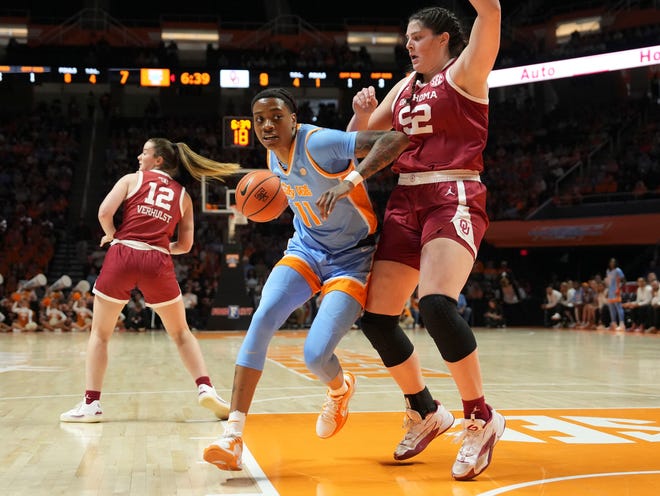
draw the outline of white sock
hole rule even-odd
[[[237,410],[233,410],[235,411],[230,412],[225,428],[224,432],[226,435],[231,434],[238,436],[242,436],[246,420],[247,414]]]
[[[330,391],[330,395],[333,396],[340,396],[344,395],[347,391],[348,390],[348,386],[345,380],[342,382],[342,386],[337,389],[331,389]]]

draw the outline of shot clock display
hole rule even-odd
[[[226,148],[253,148],[254,144],[253,129],[253,122],[251,117],[247,117],[225,116],[223,120],[223,146]]]

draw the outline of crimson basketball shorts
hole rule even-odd
[[[167,305],[181,298],[181,290],[175,275],[174,266],[171,255],[155,250],[139,250],[118,243],[111,246],[108,250],[98,277],[94,286],[93,293],[109,300],[124,304],[129,301],[132,291],[137,288],[143,294],[146,306],[155,307]]]
[[[479,246],[489,224],[486,212],[486,187],[480,181],[466,180],[457,180],[415,185],[397,185],[390,195],[384,216],[382,229],[374,260],[387,260],[399,262],[419,270],[421,251],[423,245],[436,238],[450,238],[463,245],[476,258]]]

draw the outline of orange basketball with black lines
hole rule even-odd
[[[254,222],[267,222],[275,219],[281,215],[288,205],[287,198],[281,186],[281,182],[278,176],[267,170],[252,171],[244,175],[236,186],[235,193],[236,208],[241,213]]]

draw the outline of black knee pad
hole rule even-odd
[[[433,294],[422,297],[419,301],[419,308],[426,328],[433,339],[444,360],[451,363],[459,361],[473,352],[477,346],[476,340],[470,327],[457,311],[457,301],[444,295]]]
[[[380,314],[376,314],[365,311],[361,319],[361,327],[364,334],[378,353],[383,363],[387,367],[392,367],[401,364],[410,357],[414,350],[414,346],[408,337],[399,325],[399,315],[391,316]]]

